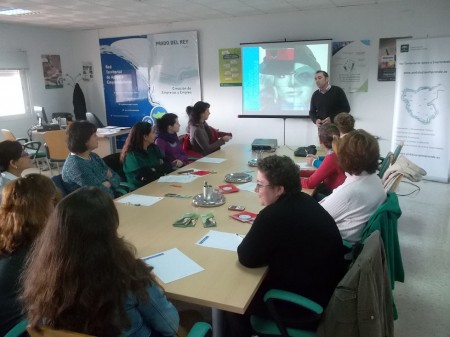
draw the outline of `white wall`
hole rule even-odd
[[[41,60],[41,55],[46,54],[56,54],[61,56],[61,63],[63,74],[68,73],[72,75],[75,73],[74,66],[75,62],[72,56],[72,46],[69,33],[55,30],[25,26],[5,24],[0,24],[0,50],[5,51],[12,51],[23,50],[27,52],[30,80],[31,106],[36,105],[45,107],[49,119],[52,112],[62,111],[73,112],[72,97],[73,88],[66,85],[61,89],[45,89],[45,85]],[[1,128],[11,129],[17,137],[25,137],[28,129],[37,122],[34,115],[27,115],[22,118],[13,120],[0,120]],[[81,66],[76,70],[78,74],[81,70]]]
[[[25,45],[31,44],[35,54],[39,56],[42,51],[60,53],[67,52],[66,48],[71,48],[72,68],[76,73],[84,60],[93,63],[94,81],[80,83],[86,98],[88,110],[94,112],[104,121],[106,120],[100,59],[99,38],[195,30],[198,31],[200,67],[203,99],[211,104],[210,124],[223,130],[232,131],[234,143],[249,143],[255,138],[277,138],[279,143],[283,144],[283,119],[237,119],[237,115],[241,113],[241,87],[219,87],[218,56],[218,48],[239,47],[240,43],[277,40],[284,39],[290,40],[331,38],[335,41],[370,39],[369,66],[369,92],[348,94],[353,113],[356,119],[358,128],[363,128],[385,139],[380,141],[381,153],[386,153],[390,149],[395,82],[377,82],[378,39],[388,37],[410,36],[417,38],[443,36],[450,36],[450,2],[446,0],[437,0],[421,4],[418,0],[409,0],[396,3],[310,11],[229,19],[186,22],[170,24],[146,25],[113,28],[70,33],[70,40],[65,33],[43,30],[38,32],[44,37],[45,47],[38,46],[35,37],[26,36]],[[286,144],[294,146],[317,143],[317,131],[309,120],[296,120],[288,119],[286,123]],[[46,99],[51,97],[42,86],[37,95],[45,94]],[[37,34],[34,30],[24,28],[31,36]],[[71,107],[71,96],[67,98],[65,104]],[[62,57],[64,72],[66,65],[66,57]],[[34,96],[40,87],[36,85]],[[50,106],[50,102],[41,103]],[[179,116],[185,111],[178,111]]]
[[[233,143],[249,143],[255,138],[277,138],[279,143],[283,144],[283,119],[237,119],[236,116],[241,113],[241,87],[219,87],[218,48],[239,47],[240,43],[277,40],[317,39],[330,38],[336,41],[371,39],[369,59],[369,92],[348,94],[353,113],[357,121],[357,127],[365,129],[385,139],[380,141],[381,153],[389,151],[391,137],[395,82],[377,82],[377,75],[378,38],[408,36],[418,38],[450,35],[450,1],[437,1],[421,4],[414,0],[394,4],[362,6],[252,17],[175,23],[163,25],[148,25],[106,29],[95,31],[76,33],[77,43],[85,46],[77,56],[93,60],[96,82],[89,94],[93,100],[88,104],[95,108],[105,118],[104,105],[101,87],[100,64],[98,38],[194,30],[198,30],[200,67],[203,98],[211,104],[210,124],[223,130],[233,131]],[[317,133],[310,120],[296,120],[288,119],[286,123],[286,144],[296,146],[317,142]],[[177,113],[184,114],[184,110]]]

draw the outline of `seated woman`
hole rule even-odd
[[[27,152],[24,150],[22,145],[17,141],[5,140],[0,143],[0,174],[1,172],[0,181],[0,192],[7,183],[19,178],[24,170],[32,167],[32,161]]]
[[[325,149],[327,153],[322,163],[318,169],[314,171],[310,170],[301,170],[300,174],[301,176],[301,182],[302,188],[312,189],[317,187],[315,195],[319,200],[328,195],[331,194],[332,190],[341,185],[345,181],[346,177],[344,173],[339,166],[337,160],[336,155],[333,151],[332,147],[333,137],[339,137],[339,129],[333,124],[325,124],[318,130],[320,143]]]
[[[178,330],[179,318],[177,310],[167,298],[152,273],[152,268],[140,259],[135,257],[135,248],[118,235],[119,218],[115,205],[107,193],[96,187],[86,187],[77,190],[65,198],[59,203],[33,248],[29,257],[23,279],[23,299],[25,310],[31,327],[46,326],[56,329],[63,329],[98,336],[174,336]]]
[[[248,336],[252,335],[248,321],[250,313],[268,317],[263,301],[263,297],[266,291],[273,288],[295,292],[315,301],[325,307],[345,271],[342,241],[335,223],[331,216],[311,197],[301,191],[298,167],[289,157],[272,155],[258,161],[256,192],[261,203],[265,208],[260,211],[246,236],[238,247],[237,252],[240,264],[250,268],[269,267],[267,276],[254,298],[244,316],[233,314],[227,315],[229,332],[227,336]],[[290,312],[291,317],[305,318],[304,324],[299,323],[303,328],[314,329],[318,321],[307,322],[307,318],[296,312]]]
[[[191,145],[193,150],[205,156],[217,150],[232,138],[231,133],[223,133],[209,126],[205,121],[209,118],[210,112],[209,110],[210,104],[199,100],[193,107],[189,106],[186,109],[189,119],[188,129]]]
[[[79,187],[88,186],[96,186],[101,188],[112,197],[114,197],[114,189],[118,187],[120,183],[120,176],[107,166],[100,156],[92,151],[98,147],[98,137],[96,133],[97,129],[95,125],[87,121],[76,121],[71,124],[67,131],[68,137],[67,142],[70,153],[65,162],[63,167],[62,174],[63,181],[68,184],[72,185],[72,191]]]
[[[0,308],[0,336],[4,336],[8,331],[24,318],[19,299],[19,278],[25,263],[25,258],[33,242],[41,232],[59,197],[59,192],[49,177],[38,174],[30,174],[26,177],[16,179],[4,187],[0,213]]]
[[[341,234],[342,238],[352,243],[356,243],[360,240],[364,227],[371,216],[375,211],[386,199],[386,195],[381,181],[376,172],[378,166],[379,150],[378,141],[371,135],[363,130],[356,130],[349,133],[345,136],[335,141],[335,150],[340,167],[344,170],[347,177],[344,183],[338,187],[327,197],[320,202],[323,207],[335,220]]]
[[[180,128],[180,126],[177,115],[172,113],[166,113],[160,118],[156,120],[157,134],[156,138],[155,143],[161,150],[164,154],[164,161],[169,164],[174,168],[178,168],[189,163],[188,158],[182,147],[182,145],[178,137],[177,133]]]
[[[154,144],[155,136],[155,131],[151,124],[147,122],[137,122],[132,128],[127,138],[124,146],[122,150],[120,158],[123,164],[123,170],[126,176],[128,183],[132,185],[134,189],[145,185],[172,171],[171,166],[164,163],[164,157],[160,149]]]

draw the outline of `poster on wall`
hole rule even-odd
[[[93,80],[93,67],[92,62],[82,62],[82,79],[85,81],[90,81],[92,78]]]
[[[41,58],[45,83],[45,88],[48,89],[63,88],[62,68],[61,65],[60,55],[41,55]]]
[[[339,86],[346,92],[350,93],[357,92],[368,92],[368,66],[367,57],[370,46],[370,40],[362,40],[360,41],[351,41],[333,42],[332,47],[331,70],[330,79],[332,84]]]
[[[139,121],[148,121],[154,124],[155,120],[166,112],[177,113],[181,123],[183,118],[187,118],[185,111],[186,106],[191,105],[201,99],[198,54],[198,48],[197,31],[134,36],[100,39],[101,60],[105,97],[106,114],[108,125],[131,126]]]
[[[450,104],[449,90],[450,82],[450,38],[411,39],[397,40],[397,71],[392,148],[400,143],[404,143],[402,154],[412,161],[426,170],[428,174],[423,178],[443,182],[448,182],[450,161],[448,127],[450,121],[448,108]]]
[[[397,55],[396,47],[396,43],[397,39],[403,39],[411,37],[397,37],[393,38],[381,38],[379,41],[379,47],[378,70],[378,81],[396,81],[396,53]]]
[[[219,50],[219,63],[220,85],[221,87],[228,86],[242,86],[241,55],[241,48],[224,48]]]

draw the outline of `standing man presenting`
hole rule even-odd
[[[318,69],[315,74],[315,81],[318,88],[312,95],[309,114],[312,121],[319,127],[324,124],[332,122],[337,114],[341,112],[350,112],[350,106],[344,91],[341,87],[329,85],[329,76],[327,72]]]

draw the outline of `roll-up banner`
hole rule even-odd
[[[412,39],[397,40],[397,61],[396,84],[392,146],[392,150],[400,143],[404,144],[402,153],[412,161],[426,170],[427,174],[424,179],[448,183],[449,177],[450,158],[449,154],[450,136],[449,130],[450,98],[449,92],[450,82],[450,37],[442,38]]]

